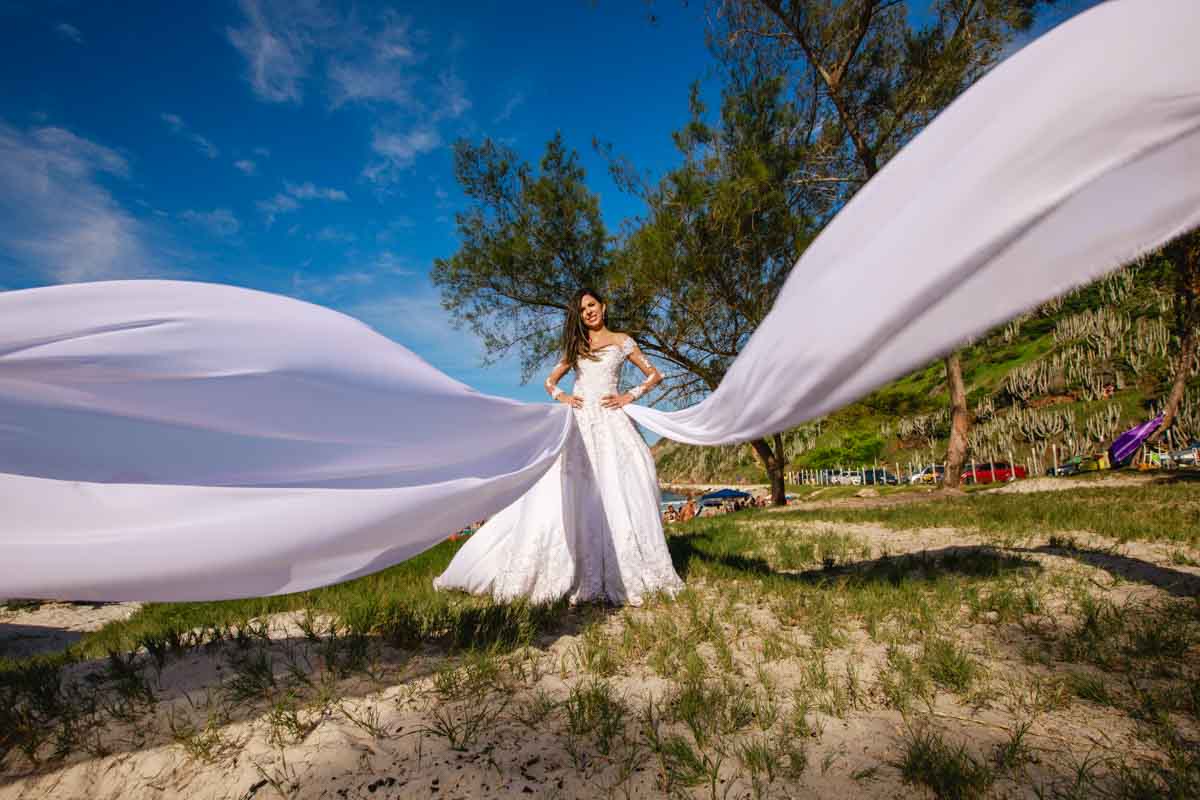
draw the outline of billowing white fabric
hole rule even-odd
[[[296,591],[375,571],[427,549],[455,529],[512,502],[552,466],[572,428],[569,408],[529,405],[482,395],[440,373],[406,349],[349,317],[293,299],[220,285],[164,281],[128,281],[59,286],[0,293],[0,474],[0,596],[88,599],[206,599]]]
[[[298,301],[230,287],[147,280],[0,292],[0,590],[0,596],[135,599],[217,598],[291,591],[354,577],[410,557],[459,526],[512,504],[552,466],[574,428],[565,406],[519,404],[474,393],[350,318]],[[1114,0],[1082,14],[1011,57],[961,97],[864,187],[803,255],[773,308],[711,398],[677,413],[626,406],[644,426],[678,441],[711,444],[750,440],[833,410],[1002,320],[1134,258],[1200,223],[1200,4],[1195,0]]]

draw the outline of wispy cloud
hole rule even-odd
[[[130,166],[123,156],[111,149],[54,126],[23,131],[0,123],[0,249],[41,279],[62,282],[163,274],[146,243],[152,232],[122,207],[102,184],[105,179],[130,177]]]
[[[334,18],[314,0],[241,0],[240,6],[246,20],[241,27],[227,29],[227,38],[247,62],[247,78],[255,94],[264,101],[278,103],[300,103],[303,97],[303,83],[312,62],[314,50],[320,46],[323,39],[336,25]]]
[[[191,130],[181,117],[175,114],[165,112],[160,114],[160,118],[172,133],[183,137],[192,143],[202,154],[211,159],[217,158],[219,154],[218,148],[207,138]]]
[[[264,215],[268,227],[273,224],[279,215],[290,213],[300,208],[299,202],[290,196],[282,193],[277,193],[272,199],[257,202],[257,206]]]
[[[295,295],[320,302],[346,301],[350,297],[362,295],[364,291],[378,295],[377,284],[398,278],[409,278],[417,273],[405,258],[385,249],[369,258],[356,257],[348,259],[350,264],[327,273],[312,274],[301,271],[293,272],[291,290]]]
[[[424,58],[418,47],[422,34],[412,30],[411,21],[389,10],[375,17],[372,25],[365,25],[355,12],[345,16],[315,0],[239,0],[244,24],[227,29],[228,40],[246,60],[248,81],[258,98],[272,103],[301,103],[313,72],[323,67],[330,103],[335,107],[354,102],[372,102],[414,106],[413,88],[417,77],[407,69]]]
[[[83,44],[84,39],[80,30],[76,27],[68,23],[63,22],[58,24],[54,28],[55,32],[62,38],[73,42],[77,44]]]
[[[420,156],[441,147],[444,137],[439,128],[449,121],[463,117],[473,106],[465,83],[452,68],[422,68],[431,58],[430,36],[405,17],[390,10],[377,12],[343,11],[320,0],[239,0],[243,21],[226,32],[229,40],[246,61],[248,81],[256,95],[265,102],[301,104],[312,86],[322,88],[331,108],[355,104],[366,105],[374,116],[375,131],[363,176],[382,187],[396,180]],[[462,46],[461,36],[453,38],[446,53],[452,60],[454,51]],[[397,127],[394,117],[404,114],[403,127]]]
[[[374,183],[381,184],[391,183],[397,179],[400,173],[412,166],[418,156],[436,149],[442,142],[439,132],[434,126],[426,124],[402,133],[397,133],[378,130],[373,135],[371,148],[376,157],[363,169],[363,176]]]
[[[300,209],[301,201],[316,199],[338,202],[344,202],[349,199],[347,194],[342,190],[333,188],[319,187],[311,182],[296,184],[285,182],[285,192],[277,193],[272,199],[257,202],[257,207],[264,214],[268,228],[282,214],[290,213]]]
[[[343,190],[338,189],[317,187],[311,182],[305,182],[301,184],[293,184],[285,181],[285,187],[288,194],[299,199],[323,199],[333,201],[344,202],[349,198]]]
[[[219,238],[226,238],[236,235],[239,231],[241,226],[239,221],[230,209],[224,208],[219,208],[208,212],[201,212],[193,210],[186,210],[180,214],[180,218],[189,223],[205,230],[212,235]]]
[[[511,118],[516,109],[524,103],[525,99],[524,93],[518,92],[509,98],[499,113],[494,117],[493,122],[497,124],[507,121]]]
[[[465,84],[454,72],[444,72],[439,77],[439,85],[438,96],[440,103],[434,114],[435,118],[448,118],[455,119],[459,117],[471,107],[471,102],[467,97]]]
[[[234,167],[246,175],[255,175],[257,172],[257,164],[253,160],[245,159],[234,161]]]

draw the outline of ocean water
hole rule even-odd
[[[660,510],[665,510],[668,505],[682,506],[686,500],[685,496],[665,490],[660,490]]]

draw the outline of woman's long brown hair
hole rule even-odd
[[[602,305],[606,305],[603,297],[595,290],[589,287],[584,287],[576,291],[568,305],[561,338],[563,360],[572,369],[576,368],[581,357],[593,360],[596,358],[591,349],[588,330],[583,321],[580,307],[583,299],[589,295]],[[607,325],[607,311],[606,309],[603,322]]]

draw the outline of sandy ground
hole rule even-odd
[[[573,661],[583,638],[568,630],[512,657],[523,664],[504,694],[487,700],[439,697],[435,676],[444,658],[437,652],[406,653],[385,648],[378,653],[373,678],[359,677],[338,682],[336,702],[299,716],[304,735],[282,738],[266,704],[225,705],[220,725],[211,725],[229,679],[228,653],[219,648],[197,650],[169,663],[151,679],[158,702],[145,718],[111,725],[103,748],[71,754],[65,761],[37,767],[10,757],[0,773],[0,800],[47,798],[115,799],[298,797],[304,798],[661,797],[653,761],[618,743],[605,756],[583,747],[581,757],[570,756],[562,721],[522,720],[539,694],[560,701],[586,676]],[[799,794],[768,792],[765,796],[892,798],[923,796],[920,789],[903,784],[892,763],[905,722],[899,713],[876,705],[840,717],[815,715],[824,732],[808,744],[809,764],[798,783]],[[1200,595],[1200,568],[1178,564],[1176,545],[1137,542],[1118,544],[1085,532],[1074,535],[1075,549],[1066,553],[1039,539],[1012,543],[1005,548],[1055,573],[1084,575],[1117,603]],[[1054,778],[1062,763],[1094,753],[1140,753],[1147,747],[1129,718],[1110,708],[1077,702],[1061,710],[1030,717],[1029,738],[1046,756],[1028,767],[1031,780]],[[9,653],[40,652],[74,640],[80,633],[133,613],[138,604],[76,605],[55,603],[0,614],[0,641]],[[869,543],[873,557],[993,545],[996,541],[950,529],[895,531],[873,525],[838,525],[835,529]],[[975,709],[948,695],[940,695],[931,714],[982,753],[1005,740],[1021,710]],[[1007,686],[1007,666],[1023,664],[1015,653],[1031,644],[1018,633],[997,644],[995,627],[981,630],[974,644],[1015,704],[1038,705],[1039,682]],[[291,663],[320,664],[289,614],[270,618],[273,631],[268,651],[281,684]],[[831,674],[858,664],[864,685],[872,684],[885,649],[858,630],[828,663]],[[662,698],[669,684],[642,666],[611,678],[619,694],[629,698]],[[458,720],[481,714],[485,729],[477,740],[459,750],[432,732],[440,712]],[[751,673],[761,661],[763,639],[749,636],[735,642],[735,659]],[[751,785],[722,777],[711,796],[738,798],[755,796]],[[992,797],[1030,797],[1027,787],[1002,782],[993,787]],[[784,692],[797,676],[781,664],[774,678]],[[770,616],[766,608],[748,604],[742,611],[755,619]],[[687,796],[710,797],[709,787],[700,785]]]

